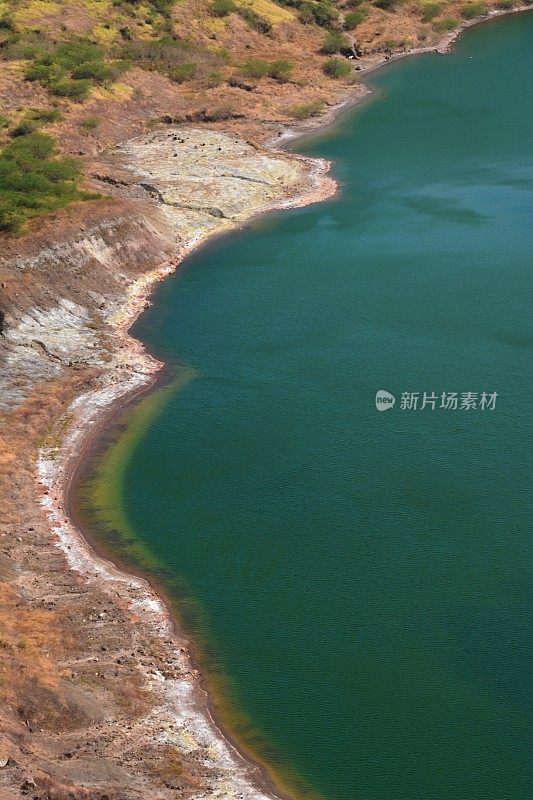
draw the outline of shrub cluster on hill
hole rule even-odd
[[[30,132],[16,137],[0,151],[0,231],[16,233],[22,229],[26,221],[32,217],[63,207],[76,200],[91,199],[98,195],[79,190],[80,167],[77,161],[71,158],[57,156],[54,139],[49,135],[39,132]]]
[[[90,41],[82,39],[77,39],[60,43],[52,50],[36,58],[24,73],[27,81],[36,81],[47,88],[54,95],[78,101],[85,99],[91,87],[96,84],[101,84],[113,79],[118,75],[118,68],[106,63],[103,49]]]

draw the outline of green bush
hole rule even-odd
[[[495,4],[497,9],[504,10],[510,10],[514,8],[515,4],[514,0],[498,0],[500,1]]]
[[[224,17],[237,10],[236,3],[232,0],[213,0],[211,7],[211,12],[214,16],[219,17]]]
[[[115,74],[113,69],[102,61],[90,61],[81,64],[72,71],[72,77],[75,79],[92,79],[96,84],[101,84],[113,78]]]
[[[205,80],[206,84],[209,88],[213,88],[219,85],[224,82],[224,74],[220,71],[213,71],[207,75]]]
[[[272,27],[271,23],[265,18],[258,14],[251,8],[247,6],[243,7],[242,6],[237,8],[237,12],[249,25],[253,29],[262,33],[268,33]]]
[[[25,80],[39,82],[55,95],[80,101],[85,99],[91,87],[96,83],[102,83],[114,77],[117,70],[104,62],[104,49],[93,43],[81,38],[77,38],[59,44],[53,49],[41,55],[26,71]]]
[[[422,22],[428,22],[432,20],[440,14],[442,7],[442,3],[438,2],[434,2],[431,0],[425,3],[422,7]]]
[[[312,0],[306,0],[295,5],[299,10],[299,17],[300,21],[307,24],[314,23],[322,27],[328,27],[338,18],[338,12],[330,3],[323,0],[316,2],[312,2]],[[291,5],[289,2],[284,4]]]
[[[221,51],[215,52],[186,40],[175,39],[171,36],[163,36],[157,39],[131,41],[118,46],[115,51],[115,55],[120,57],[124,63],[132,63],[143,69],[157,72],[167,75],[172,78],[176,76],[180,79],[180,73],[175,71],[178,67],[188,65],[185,69],[185,76],[192,63],[195,69],[195,77],[204,78],[224,63],[224,56]]]
[[[466,20],[471,20],[483,15],[487,14],[487,8],[485,2],[473,2],[475,3],[470,3],[463,8],[461,12],[462,17]]]
[[[353,11],[346,14],[344,20],[344,26],[346,30],[353,30],[366,19],[367,13],[365,9],[358,9],[360,10]]]
[[[289,80],[293,70],[293,66],[287,59],[281,59],[273,61],[269,66],[268,76],[280,82],[286,82]]]
[[[459,22],[457,19],[449,17],[441,19],[433,21],[433,27],[435,31],[441,33],[450,31],[454,29],[458,26]]]
[[[378,8],[389,11],[393,10],[402,0],[374,0],[374,5]]]
[[[325,104],[323,100],[315,100],[293,106],[286,110],[289,116],[297,120],[303,120],[320,115],[321,112]]]
[[[87,199],[89,195],[78,190],[77,185],[80,174],[79,166],[75,159],[56,157],[54,140],[49,136],[36,131],[16,138],[0,151],[0,230],[10,233],[18,233],[26,221],[32,217],[67,205],[75,200]]]
[[[288,81],[292,73],[293,65],[287,59],[281,59],[270,62],[260,59],[250,59],[243,63],[240,69],[240,74],[247,78],[259,79],[267,76],[282,82]]]
[[[3,114],[0,114],[0,129],[4,129],[10,126],[10,118]]]
[[[243,63],[240,69],[240,73],[245,77],[259,79],[268,75],[270,66],[268,62],[260,59],[249,59]]]
[[[30,109],[20,121],[10,132],[10,136],[14,138],[27,135],[37,130],[40,126],[56,122],[62,118],[62,112],[58,109]]]
[[[61,120],[63,116],[62,112],[58,109],[33,109],[28,112],[28,117],[38,123],[45,124],[52,123]]]
[[[94,130],[100,126],[102,120],[98,117],[87,117],[78,123],[79,127],[86,131],[90,131]]]
[[[38,126],[36,123],[27,119],[23,120],[10,131],[10,136],[14,138],[27,135],[37,130]]]
[[[171,68],[168,72],[168,77],[176,83],[182,83],[192,79],[195,75],[196,71],[196,67],[194,63],[184,63]]]
[[[323,53],[330,55],[340,52],[343,48],[349,47],[350,43],[345,35],[338,31],[330,31],[327,35],[323,45],[321,49]]]
[[[329,77],[337,79],[345,79],[349,77],[351,73],[351,68],[342,58],[332,57],[323,64],[323,72]]]
[[[0,30],[15,31],[15,25],[13,17],[10,13],[4,13],[0,18]]]
[[[52,94],[56,96],[71,99],[80,102],[86,99],[93,83],[87,79],[75,79],[63,78],[51,81],[49,87]]]

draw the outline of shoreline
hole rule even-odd
[[[46,510],[57,545],[62,551],[70,568],[76,570],[90,582],[118,582],[124,587],[132,610],[141,614],[163,640],[171,639],[176,661],[187,677],[161,692],[176,713],[197,715],[196,725],[206,721],[214,737],[214,746],[227,748],[230,757],[243,772],[240,791],[251,792],[245,796],[262,800],[291,800],[292,794],[286,793],[277,786],[268,765],[255,758],[217,718],[217,710],[209,689],[209,681],[196,664],[190,640],[185,641],[172,607],[160,587],[128,567],[105,556],[76,523],[71,496],[80,467],[117,414],[157,387],[164,378],[166,364],[156,359],[141,342],[130,335],[131,326],[150,303],[150,297],[157,283],[176,271],[188,255],[202,245],[234,231],[265,214],[278,210],[302,207],[332,197],[337,191],[337,184],[328,174],[331,163],[291,153],[291,157],[307,164],[311,190],[263,206],[237,225],[211,234],[208,230],[190,239],[174,258],[140,277],[127,288],[124,303],[109,319],[117,338],[117,347],[126,352],[135,368],[129,376],[117,382],[110,381],[77,397],[67,411],[75,414],[75,425],[71,425],[54,458],[46,448],[41,448],[38,463],[39,500]],[[365,91],[330,108],[323,117],[287,129],[277,138],[268,142],[266,148],[273,153],[287,151],[286,144],[315,135],[335,122],[339,116],[371,95],[373,90],[365,86]],[[405,57],[433,52],[445,53],[462,32],[472,26],[509,14],[533,10],[529,5],[516,9],[495,11],[481,18],[463,23],[460,28],[449,34],[435,47],[419,48],[385,58],[357,73],[363,76]]]
[[[293,126],[287,126],[278,137],[271,138],[266,142],[266,146],[288,152],[293,152],[288,145],[295,141],[304,141],[316,135],[336,122],[343,114],[371,97],[374,91],[372,87],[365,84],[360,84],[363,91],[359,96],[349,96],[329,108],[325,113]],[[435,45],[410,49],[378,58],[375,62],[362,67],[357,73],[358,76],[364,77],[389,65],[406,58],[434,53],[444,55],[449,53],[453,44],[465,31],[471,27],[496,20],[504,16],[525,12],[533,11],[533,5],[524,5],[510,9],[491,10],[484,16],[471,20],[464,20],[459,27],[448,33]]]
[[[176,255],[176,259],[142,276],[128,288],[126,300],[110,319],[121,348],[128,353],[136,369],[135,373],[119,382],[111,382],[78,396],[67,410],[76,417],[53,459],[46,448],[41,448],[37,466],[40,504],[45,508],[57,545],[64,555],[70,568],[76,570],[87,579],[101,582],[119,581],[136,595],[130,599],[130,606],[137,611],[141,603],[144,615],[162,638],[173,638],[179,645],[179,656],[175,653],[179,667],[188,677],[189,687],[178,687],[171,699],[181,705],[186,694],[193,698],[189,705],[198,713],[198,722],[207,721],[216,744],[229,747],[229,753],[245,773],[246,786],[241,787],[252,800],[293,800],[294,795],[277,785],[268,766],[255,757],[219,719],[208,678],[201,672],[190,641],[185,638],[169,598],[165,601],[164,590],[128,565],[114,562],[90,536],[86,536],[72,513],[71,491],[75,488],[78,471],[116,416],[159,385],[164,378],[166,364],[153,356],[141,342],[128,334],[130,328],[150,302],[150,295],[157,284],[175,271],[189,254],[204,243],[216,241],[217,237],[231,233],[263,215],[276,210],[301,207],[333,196],[337,190],[337,183],[327,176],[331,165],[328,161],[298,155],[291,157],[307,165],[308,191],[267,204],[230,229],[193,237]]]

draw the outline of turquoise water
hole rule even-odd
[[[529,511],[527,503],[532,333],[526,302],[533,249],[533,13],[475,27],[460,39],[450,56],[429,55],[400,61],[373,75],[374,98],[346,114],[333,128],[300,146],[302,152],[331,159],[342,191],[330,202],[270,216],[195,253],[155,292],[154,303],[132,332],[178,370],[185,365],[196,377],[172,393],[127,457],[121,484],[125,513],[135,534],[186,586],[202,613],[202,634],[212,657],[233,682],[235,696],[258,730],[314,788],[330,800],[524,800],[533,796],[528,766],[528,676],[531,594]],[[402,392],[498,393],[495,410],[401,409]],[[379,388],[394,393],[397,405],[385,413],[375,411],[374,396]]]

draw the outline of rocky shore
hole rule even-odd
[[[128,576],[95,555],[68,519],[65,498],[74,467],[112,406],[148,388],[160,366],[127,332],[146,304],[152,285],[177,267],[183,256],[207,237],[221,233],[268,209],[312,202],[333,194],[336,184],[326,175],[329,164],[262,150],[234,134],[188,128],[167,128],[125,143],[101,162],[94,180],[114,201],[94,204],[82,219],[65,221],[60,239],[46,229],[2,252],[2,287],[12,302],[2,321],[0,400],[3,412],[2,490],[6,513],[1,535],[2,592],[27,620],[28,640],[4,636],[0,644],[9,654],[1,685],[18,696],[3,705],[0,744],[0,796],[128,798],[206,797],[262,799],[277,796],[266,771],[246,760],[217,729],[200,676],[191,664],[187,642],[175,632],[166,607],[143,580]],[[9,635],[8,605],[1,621]]]

